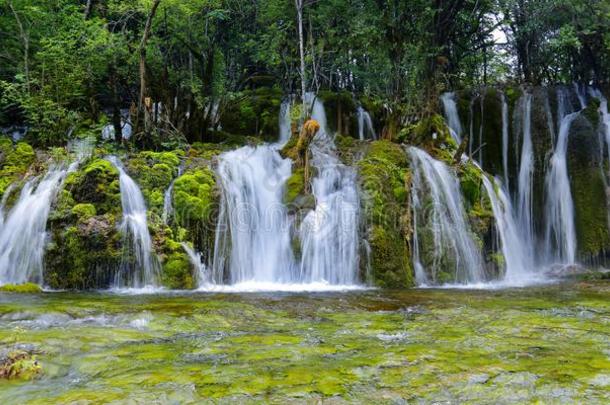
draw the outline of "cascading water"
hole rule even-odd
[[[173,206],[172,201],[174,184],[177,178],[181,176],[182,172],[182,165],[178,170],[178,176],[172,180],[169,186],[164,193],[164,202],[162,214],[162,219],[164,224],[168,224],[169,217],[173,215]]]
[[[201,252],[197,252],[186,243],[181,244],[187,254],[190,262],[193,268],[195,279],[199,288],[204,288],[211,283],[208,276],[207,269],[204,263]]]
[[[360,106],[357,109],[357,114],[358,128],[359,138],[361,141],[367,139],[377,139],[377,138],[370,115],[365,109]]]
[[[154,252],[152,242],[147,223],[147,210],[145,202],[139,187],[125,171],[120,161],[114,155],[107,158],[119,171],[120,188],[123,217],[120,228],[124,238],[124,248],[132,249],[135,261],[124,259],[115,277],[114,286],[118,288],[143,288],[157,285],[160,271],[160,265]]]
[[[535,240],[532,213],[533,186],[534,164],[533,146],[531,135],[531,113],[532,95],[526,92],[520,99],[521,116],[522,142],[518,180],[517,209],[519,222],[522,229],[522,234],[525,239],[524,243],[531,248]]]
[[[575,112],[562,117],[555,150],[550,161],[550,167],[545,180],[546,196],[546,221],[545,244],[548,260],[559,260],[562,264],[575,264],[576,246],[576,236],[574,220],[574,209],[568,173],[566,157],[569,131],[572,123],[579,113]]]
[[[47,172],[41,179],[37,178],[27,181],[22,189],[18,200],[8,214],[0,229],[0,284],[19,284],[27,282],[42,284],[43,280],[44,260],[44,251],[47,240],[46,223],[53,203],[67,175],[75,170],[81,162],[92,150],[92,144],[90,138],[71,142],[69,146],[71,151],[76,154],[76,159],[68,167],[62,166],[51,166]],[[2,204],[2,210],[12,189],[11,185],[4,193]]]
[[[299,275],[301,280],[312,283],[319,282],[337,285],[352,285],[358,283],[359,251],[359,237],[358,233],[360,205],[357,182],[357,173],[353,168],[342,164],[336,155],[334,142],[328,132],[324,105],[310,94],[308,100],[312,108],[312,118],[320,123],[320,129],[311,145],[312,163],[317,172],[312,184],[312,191],[316,201],[316,208],[307,214],[300,227],[301,247],[302,256]]]
[[[7,284],[18,284],[29,282],[40,284],[43,282],[44,254],[44,249],[47,240],[46,225],[52,203],[58,192],[68,171],[66,168],[57,168],[51,168],[37,185],[37,179],[32,179],[25,184],[15,205],[8,215],[5,223],[0,232],[0,285]]]
[[[3,226],[5,221],[5,217],[6,213],[5,214],[6,205],[7,201],[13,190],[16,184],[12,183],[5,189],[5,190],[1,200],[0,203],[0,228],[1,230]]]
[[[437,284],[449,281],[464,284],[484,281],[483,262],[480,252],[472,237],[472,233],[467,221],[463,206],[459,182],[456,176],[447,165],[434,159],[424,151],[410,146],[407,151],[410,158],[413,176],[412,181],[412,202],[414,231],[413,246],[413,256],[416,280],[419,285]],[[441,274],[448,271],[452,272],[449,280]],[[428,248],[423,255],[422,246],[424,242]]]
[[[213,283],[220,284],[227,281],[231,284],[252,282],[265,283],[292,283],[301,281],[294,274],[295,265],[291,245],[291,225],[283,201],[285,181],[291,176],[291,162],[287,159],[282,159],[274,145],[263,145],[256,147],[247,146],[221,155],[217,171],[222,191],[221,209],[217,228],[213,266]]]
[[[289,141],[291,134],[291,106],[290,99],[282,103],[280,108],[279,121],[279,136],[278,145],[285,145]]]
[[[503,92],[501,96],[502,106],[502,159],[504,182],[505,185],[508,191],[509,189],[508,157],[509,139],[509,109],[507,100],[506,96]]]
[[[534,261],[531,255],[531,251],[524,245],[510,199],[508,195],[497,182],[493,183],[483,174],[483,185],[490,199],[491,204],[494,217],[495,227],[501,243],[501,249],[504,259],[504,282],[514,285],[524,285],[531,281],[536,276],[533,274],[534,266]]]
[[[441,99],[443,106],[444,114],[452,137],[459,145],[461,142],[462,126],[460,121],[456,103],[455,98],[455,93],[451,92],[446,93],[442,94]]]

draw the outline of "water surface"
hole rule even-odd
[[[164,403],[237,402],[309,403],[321,400],[328,403],[359,402],[391,403],[437,401],[491,403],[541,401],[547,403],[607,403],[610,398],[610,283],[596,282],[500,290],[435,290],[318,292],[216,293],[205,292],[132,295],[101,293],[47,293],[40,295],[0,294],[0,348],[24,343],[35,347],[44,373],[34,381],[0,381],[1,403],[125,403]]]

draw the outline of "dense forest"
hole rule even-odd
[[[257,92],[299,96],[306,91],[346,92],[382,106],[385,138],[396,136],[395,124],[416,115],[438,110],[437,96],[445,90],[513,83],[546,84],[579,82],[600,85],[610,78],[610,4],[601,0],[325,0],[319,1],[305,0],[53,0],[44,2],[28,0],[3,0],[0,4],[0,126],[28,126],[28,139],[38,145],[59,145],[72,136],[99,132],[106,122],[114,123],[116,139],[121,139],[121,111],[129,111],[137,145],[158,148],[211,139],[224,112],[237,110],[242,117],[255,120],[260,108],[243,102],[244,98]]]

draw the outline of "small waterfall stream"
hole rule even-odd
[[[504,259],[504,277],[503,281],[513,285],[525,284],[530,281],[535,277],[534,268],[534,261],[531,255],[531,251],[524,244],[523,238],[520,232],[511,202],[510,198],[497,181],[493,182],[485,175],[483,175],[483,184],[491,203],[494,216],[495,227],[500,239],[501,245],[501,249]]]
[[[450,130],[450,133],[454,140],[459,144],[461,143],[462,125],[459,116],[455,99],[455,93],[451,92],[447,92],[442,94],[440,99],[443,105],[443,109],[447,124]]]
[[[357,174],[354,168],[342,164],[336,154],[334,142],[329,133],[323,104],[310,95],[309,100],[312,105],[312,118],[320,123],[320,129],[311,146],[313,167],[318,171],[312,183],[312,191],[316,201],[316,208],[307,214],[300,227],[302,258],[300,268],[300,277],[308,282],[321,282],[330,284],[349,285],[358,283],[359,249],[359,237],[358,233],[360,204],[357,181]]]
[[[114,288],[144,288],[158,285],[160,265],[154,251],[147,223],[147,208],[140,188],[126,172],[118,158],[110,155],[107,159],[118,169],[119,175],[123,219],[120,225],[120,229],[124,237],[124,248],[133,251],[135,262],[123,259],[121,266],[115,277]]]
[[[509,109],[507,100],[506,96],[503,92],[501,96],[502,108],[502,163],[503,169],[504,183],[508,191],[510,188],[508,168],[508,159],[509,137]]]
[[[282,102],[280,109],[279,120],[279,136],[278,145],[285,145],[289,141],[291,134],[291,104],[290,99],[286,101]]]
[[[358,132],[359,136],[359,140],[372,139],[377,139],[370,114],[362,107],[358,106],[357,110]]]
[[[535,240],[532,213],[534,162],[534,155],[531,134],[531,118],[532,96],[530,93],[525,93],[521,98],[519,102],[519,107],[521,110],[521,116],[522,142],[518,180],[517,209],[520,226],[523,230],[522,234],[525,239],[524,243],[531,248]]]
[[[407,151],[410,158],[413,176],[412,181],[412,203],[414,232],[413,243],[413,258],[416,280],[419,285],[446,283],[441,273],[451,271],[451,281],[462,284],[484,281],[482,256],[473,238],[464,210],[459,182],[456,176],[446,164],[434,159],[423,150],[410,146]],[[427,248],[424,253],[423,247]]]
[[[183,242],[181,245],[187,254],[190,262],[193,267],[193,271],[195,276],[195,280],[199,288],[204,288],[210,284],[207,270],[201,253],[196,251],[190,246],[186,243]]]
[[[576,112],[567,115],[562,118],[555,150],[550,161],[550,167],[545,180],[546,194],[546,218],[545,245],[548,260],[556,260],[564,264],[574,264],[576,253],[576,234],[574,220],[574,209],[568,173],[566,153],[567,153],[568,136],[572,122],[580,113]]]

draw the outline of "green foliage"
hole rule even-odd
[[[19,180],[24,176],[28,169],[35,162],[35,153],[32,147],[28,144],[24,142],[20,142],[13,146],[11,141],[6,138],[0,138],[0,150],[2,155],[0,158],[0,194],[4,194],[7,187],[12,183]]]

